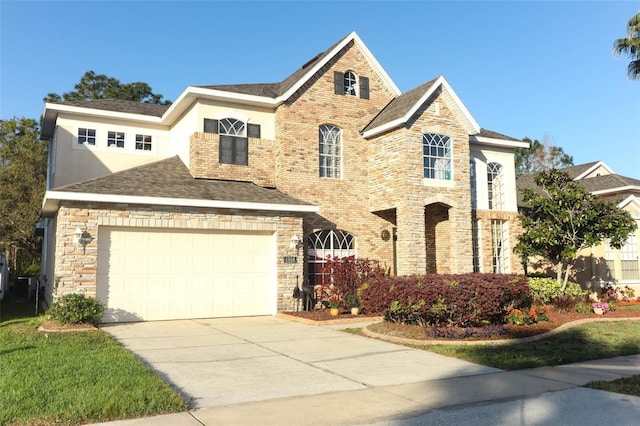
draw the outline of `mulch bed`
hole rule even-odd
[[[38,327],[38,331],[47,332],[72,332],[95,331],[99,329],[91,324],[82,323],[70,324],[62,324],[56,321],[52,320],[46,320]]]
[[[640,318],[640,310],[621,310],[611,311],[603,315],[589,314],[583,314],[575,312],[560,312],[551,307],[551,316],[555,322],[539,322],[535,324],[524,326],[518,326],[504,323],[502,333],[490,336],[484,336],[483,340],[521,338],[528,337],[548,332],[564,324],[580,320],[618,319],[631,318]],[[368,327],[377,333],[406,338],[430,340],[434,338],[425,334],[425,328],[417,325],[408,325],[392,323],[384,321]],[[347,320],[358,318],[365,320],[369,317],[379,317],[383,314],[366,313],[355,316],[346,311],[342,312],[337,316],[331,316],[328,309],[318,309],[318,310],[295,312],[286,312],[282,314],[306,319],[312,321],[316,321],[320,324],[325,321],[338,320],[342,319]]]

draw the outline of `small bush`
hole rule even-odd
[[[578,298],[583,296],[585,292],[578,283],[568,282],[563,294],[561,285],[555,278],[541,278],[535,277],[527,279],[531,295],[534,303],[544,305],[554,303],[560,298],[564,297],[573,298]]]
[[[577,312],[583,314],[588,314],[592,313],[592,309],[591,306],[585,303],[577,303],[575,306],[576,313]]]
[[[60,297],[52,304],[47,313],[52,319],[64,324],[68,324],[87,323],[94,324],[98,322],[104,311],[104,305],[99,300],[88,297],[82,294],[72,293]]]

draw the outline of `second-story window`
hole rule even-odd
[[[423,135],[423,153],[424,179],[451,180],[451,161],[452,157],[451,146],[451,139],[447,136],[439,134],[433,134],[429,133]]]
[[[341,72],[339,71],[334,71],[334,93],[340,95],[352,96],[361,98],[362,99],[370,99],[369,81],[369,77],[359,76],[359,77],[352,71]]]
[[[488,206],[490,210],[504,210],[504,182],[503,169],[500,163],[491,162],[487,164],[487,174],[488,196]]]
[[[248,165],[248,139],[246,136],[246,126],[244,122],[240,120],[232,118],[225,118],[218,121],[218,131],[220,135],[219,152],[219,162],[225,164]]]
[[[107,146],[110,147],[124,148],[125,146],[125,136],[124,132],[108,131],[107,142]]]
[[[319,127],[319,173],[320,177],[335,178],[341,178],[341,173],[342,160],[341,155],[341,129],[337,126],[325,124]]]
[[[80,128],[78,130],[78,144],[94,145],[95,147],[96,141],[96,130],[94,129]]]
[[[344,94],[350,96],[357,96],[357,82],[355,74],[351,71],[347,71],[344,75]]]
[[[135,145],[135,150],[151,151],[152,149],[152,137],[149,135],[136,134]]]

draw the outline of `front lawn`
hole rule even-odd
[[[576,326],[552,336],[537,341],[525,343],[490,345],[424,345],[412,346],[422,349],[484,365],[506,370],[513,370],[565,364],[597,359],[609,358],[640,353],[640,321],[617,321],[613,322],[595,322]]]
[[[45,317],[33,317],[31,307],[13,303],[2,303],[0,335],[0,425],[73,425],[183,411],[187,409],[187,403],[153,372],[131,353],[123,348],[108,333],[100,331],[61,333],[43,333],[36,330]]]

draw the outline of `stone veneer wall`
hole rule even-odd
[[[469,169],[469,137],[443,94],[437,92],[411,119],[406,128],[398,129],[376,137],[370,141],[369,170],[370,205],[373,210],[382,212],[395,207],[398,227],[397,258],[399,275],[430,272],[466,273],[473,270],[471,219],[471,201]],[[452,141],[452,180],[446,182],[423,179],[423,133],[437,133],[449,136]],[[448,219],[443,221],[440,212],[433,215],[432,203],[448,208]],[[432,236],[427,235],[427,228]]]
[[[194,178],[196,178],[249,181],[264,187],[275,187],[275,164],[274,141],[254,138],[248,138],[248,165],[223,164],[219,163],[219,134],[196,132],[190,137],[190,147],[189,171]]]
[[[98,236],[99,226],[120,227],[131,227],[157,229],[226,230],[271,232],[276,234],[277,248],[277,311],[291,310],[294,305],[292,295],[297,275],[302,279],[304,265],[300,259],[295,263],[284,263],[283,257],[291,254],[290,243],[291,235],[302,235],[302,216],[286,216],[273,212],[175,207],[96,203],[84,207],[74,202],[65,202],[60,207],[57,218],[55,257],[54,288],[54,298],[69,293],[83,293],[96,298],[96,287]],[[84,249],[73,242],[73,233],[78,227],[92,237],[91,241]]]
[[[339,228],[354,234],[357,238],[357,252],[359,257],[378,260],[388,267],[393,267],[393,240],[381,238],[384,231],[392,232],[393,225],[375,214],[369,209],[368,172],[368,146],[370,142],[361,137],[360,131],[394,96],[374,72],[364,56],[352,42],[302,87],[285,103],[276,109],[276,187],[284,193],[320,206],[320,213],[305,216],[304,236],[321,229]],[[341,179],[319,177],[319,125],[331,124],[342,128],[342,151],[343,165]],[[344,72],[349,70],[359,76],[369,77],[370,86],[370,99],[334,94],[334,71]]]

